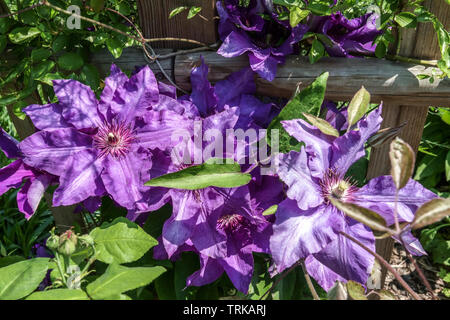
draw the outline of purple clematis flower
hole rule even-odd
[[[54,193],[54,206],[71,205],[93,197],[99,197],[108,194],[120,205],[128,209],[151,210],[159,208],[168,200],[165,189],[144,187],[144,183],[150,179],[150,169],[157,160],[152,155],[152,150],[158,148],[163,150],[171,146],[170,136],[173,131],[188,126],[185,117],[172,110],[184,107],[174,101],[167,102],[166,95],[160,94],[159,87],[154,75],[148,66],[129,78],[113,64],[111,74],[105,81],[105,86],[99,102],[89,87],[73,80],[60,80],[54,81],[55,94],[60,102],[43,106],[37,105],[28,106],[24,111],[40,131],[27,138],[19,144],[26,164],[49,172],[60,177],[58,189]]]
[[[23,155],[19,149],[18,142],[0,127],[0,147],[7,157],[13,159],[18,159],[5,167],[0,169],[0,196],[12,188],[20,188],[17,194],[17,198],[18,208],[20,212],[24,213],[26,219],[30,219],[35,212],[42,198],[45,191],[50,184],[57,181],[57,177],[51,175],[46,172],[36,169],[24,163],[22,159]]]
[[[339,12],[329,16],[320,17],[318,16],[313,16],[308,23],[312,32],[324,34],[331,40],[332,46],[324,44],[329,55],[335,57],[353,57],[359,54],[374,54],[376,46],[373,42],[377,36],[383,33],[382,29],[378,31],[376,22],[379,17],[377,14],[367,14],[361,17],[349,20]]]
[[[294,51],[294,44],[300,41],[308,30],[308,26],[301,24],[292,29],[288,22],[278,20],[277,14],[269,11],[261,0],[251,0],[249,6],[245,8],[239,5],[239,0],[216,1],[220,18],[219,27],[219,34],[223,43],[217,52],[224,57],[236,57],[248,53],[251,68],[266,80],[271,81],[275,78],[277,65],[285,63],[285,56],[292,54]],[[265,20],[261,16],[266,11],[271,16],[271,20]]]
[[[375,251],[375,239],[371,230],[362,224],[348,217],[332,205],[329,199],[333,197],[345,202],[351,202],[374,210],[384,217],[388,224],[392,224],[395,201],[395,188],[391,176],[384,176],[373,179],[359,190],[345,175],[352,164],[365,155],[364,145],[368,138],[378,131],[382,120],[380,107],[358,122],[356,126],[338,138],[327,136],[303,120],[284,121],[283,126],[289,134],[306,145],[300,152],[292,152],[280,155],[279,160],[278,175],[288,186],[287,199],[279,205],[270,246],[278,272],[290,267],[300,259],[306,259],[306,266],[308,271],[324,289],[329,290],[336,280],[352,280],[365,284],[373,266],[374,258],[358,246],[341,235],[342,231],[354,237]],[[400,191],[398,210],[401,221],[411,221],[417,207],[437,196],[423,187],[417,182],[410,180],[406,187]],[[409,235],[408,240],[416,253],[423,252],[419,242]]]
[[[216,190],[226,198],[230,197],[219,210],[211,211],[208,218],[209,225],[196,230],[191,236],[198,238],[197,232],[209,232],[207,239],[222,239],[223,253],[219,256],[212,256],[201,251],[194,243],[199,240],[188,239],[173,252],[171,257],[167,254],[166,247],[161,243],[155,248],[154,255],[156,259],[171,259],[176,260],[181,252],[192,251],[199,254],[200,262],[200,269],[188,277],[186,282],[187,286],[202,286],[215,281],[225,272],[237,289],[243,293],[247,293],[252,277],[254,264],[252,252],[269,253],[269,239],[272,232],[270,218],[262,215],[262,206],[275,204],[283,187],[277,188],[278,184],[272,185],[272,181],[257,179],[259,182],[252,181],[249,186],[244,186],[239,188]],[[273,194],[265,194],[263,198],[252,198],[248,188],[254,184],[268,188],[269,184],[275,187]],[[203,241],[207,238],[203,235]]]

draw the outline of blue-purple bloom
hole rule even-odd
[[[28,165],[48,172],[59,177],[59,186],[55,191],[53,201],[55,206],[76,204],[87,199],[109,195],[119,204],[127,209],[152,210],[159,208],[167,201],[166,191],[161,188],[144,187],[144,183],[150,179],[150,170],[157,159],[152,158],[152,150],[159,149],[164,150],[171,146],[171,133],[187,124],[185,117],[172,110],[183,107],[176,100],[160,93],[158,83],[148,65],[130,78],[113,65],[111,69],[111,74],[105,81],[105,86],[99,102],[89,87],[73,80],[54,80],[54,87],[59,103],[29,106],[23,110],[31,119],[39,131],[21,142],[19,146],[24,155],[23,161]]]
[[[367,14],[361,17],[348,20],[342,13],[338,12],[329,16],[312,16],[308,23],[311,32],[320,33],[326,35],[330,40],[332,44],[331,46],[324,42],[327,53],[333,57],[352,57],[363,54],[374,54],[376,46],[373,42],[377,36],[384,32],[377,29],[377,20],[380,16],[376,14]]]
[[[359,190],[345,175],[352,164],[365,155],[364,145],[368,138],[378,131],[382,120],[380,107],[361,120],[346,133],[338,138],[326,135],[310,124],[302,120],[283,121],[283,125],[287,132],[299,141],[303,141],[305,145],[300,152],[292,151],[288,154],[281,154],[279,159],[278,175],[288,186],[287,199],[280,204],[276,216],[270,247],[278,272],[281,272],[301,259],[305,259],[307,270],[325,290],[330,289],[337,280],[344,281],[353,280],[365,285],[375,258],[339,233],[344,232],[354,237],[371,249],[375,251],[375,239],[371,230],[362,224],[348,217],[332,205],[329,199],[333,197],[345,202],[351,202],[374,210],[384,217],[389,225],[393,223],[393,215],[395,204],[395,187],[391,176],[382,176],[371,180]],[[399,191],[398,213],[401,221],[412,221],[415,211],[418,207],[436,196],[411,179],[405,188]],[[404,238],[409,242],[408,249],[414,254],[425,254],[419,242],[409,234]]]
[[[288,21],[280,21],[277,14],[267,9],[263,1],[259,0],[250,0],[249,7],[243,7],[239,5],[239,0],[217,0],[217,9],[220,15],[219,30],[219,34],[223,43],[217,52],[224,57],[236,57],[248,52],[249,61],[251,68],[263,78],[267,80],[272,81],[275,77],[278,64],[284,64],[286,56],[294,53],[294,45],[301,40],[308,29],[308,26],[300,24],[292,29]],[[270,15],[271,19],[265,20],[261,15],[264,13]]]
[[[17,194],[17,198],[18,210],[25,214],[26,219],[30,219],[35,212],[42,198],[45,191],[50,184],[57,181],[57,177],[49,174],[41,170],[29,166],[23,162],[23,155],[19,149],[17,141],[0,127],[0,147],[7,157],[11,159],[18,159],[1,169],[0,170],[0,196],[12,188],[20,188]]]

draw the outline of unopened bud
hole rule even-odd
[[[59,239],[59,243],[58,252],[64,255],[69,256],[73,254],[75,252],[78,240],[78,238],[74,232],[70,230],[69,230],[62,234]]]

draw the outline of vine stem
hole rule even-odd
[[[392,273],[397,280],[412,297],[416,300],[423,300],[403,279],[393,267],[381,256],[375,252],[370,249],[359,241],[346,233],[341,231],[340,234],[342,235],[359,246],[366,251],[372,255],[387,269]]]
[[[29,7],[27,7],[25,8],[12,13],[11,13],[0,15],[0,18],[4,18],[11,17],[15,15],[19,15],[25,12],[32,10],[36,8],[44,5],[44,3],[38,3],[33,5]]]
[[[400,235],[399,237],[407,255],[409,259],[413,264],[421,280],[425,286],[432,296],[433,300],[439,300],[439,299],[434,293],[429,282],[425,276],[422,270],[417,263],[415,259],[408,250],[406,246],[404,241]]]
[[[301,262],[301,266],[309,289],[312,295],[314,300],[320,300],[320,298],[317,293],[312,282],[310,277],[306,269],[306,266],[303,260]]]

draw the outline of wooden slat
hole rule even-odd
[[[411,107],[409,101],[397,100],[387,100],[383,112],[384,121],[382,127],[386,127],[397,126],[407,121],[407,126],[403,128],[400,137],[411,145],[416,153],[418,149],[423,132],[428,110],[428,106],[448,106],[450,99],[447,99],[447,102],[443,101],[439,104],[437,100],[423,101],[423,108]],[[440,53],[436,34],[431,23],[419,25],[416,31],[409,29],[402,31],[401,55],[423,59],[440,59]],[[390,161],[388,155],[389,145],[373,150],[370,159],[367,178],[371,178],[383,175],[389,174],[390,168]],[[450,6],[443,0],[427,0],[424,4],[427,8],[437,16],[447,29],[450,27]],[[384,239],[376,242],[377,252],[389,261],[391,256],[394,243],[393,239]],[[370,282],[375,283],[375,288],[383,288],[387,270],[383,268],[378,280],[372,278]]]
[[[427,80],[418,80],[414,75],[421,74],[431,74],[432,68],[418,65],[369,58],[365,59],[326,58],[312,65],[308,62],[307,58],[289,57],[284,65],[279,67],[275,81],[269,82],[258,77],[256,80],[258,93],[269,96],[290,97],[299,83],[301,89],[309,85],[318,76],[327,70],[330,74],[326,94],[327,99],[338,101],[349,101],[358,89],[365,86],[372,96],[374,102],[380,102],[387,99],[394,100],[413,106],[421,106],[432,104],[450,107],[450,79],[437,80],[432,84]],[[243,56],[231,59],[225,58],[213,52],[204,52],[177,56],[174,68],[176,83],[185,90],[190,90],[190,83],[189,78],[192,67],[203,56],[210,69],[209,77],[212,82],[221,80],[231,73],[239,70],[248,66],[248,58]]]
[[[119,59],[115,59],[106,49],[92,55],[90,59],[90,63],[95,65],[99,70],[102,77],[109,76],[111,64],[116,64],[122,71],[127,72],[133,71],[137,65],[138,66],[147,65],[148,63],[144,56],[143,50],[140,48],[126,48]],[[173,80],[173,59],[165,59],[163,60],[159,60],[164,72]],[[159,81],[168,82],[156,63],[148,64]],[[156,55],[166,55],[174,51],[171,49],[155,49]]]
[[[216,17],[215,6],[215,0],[137,0],[138,4],[140,24],[146,38],[156,38],[169,37],[186,38],[198,41],[207,44],[214,44],[218,39],[216,24],[217,20],[212,18]],[[208,19],[208,21],[203,20],[199,15],[191,19],[187,20],[187,11],[169,19],[169,13],[175,8],[182,6],[202,6],[201,15]],[[156,43],[151,46],[162,48],[191,48],[194,46],[186,42],[166,41]]]

